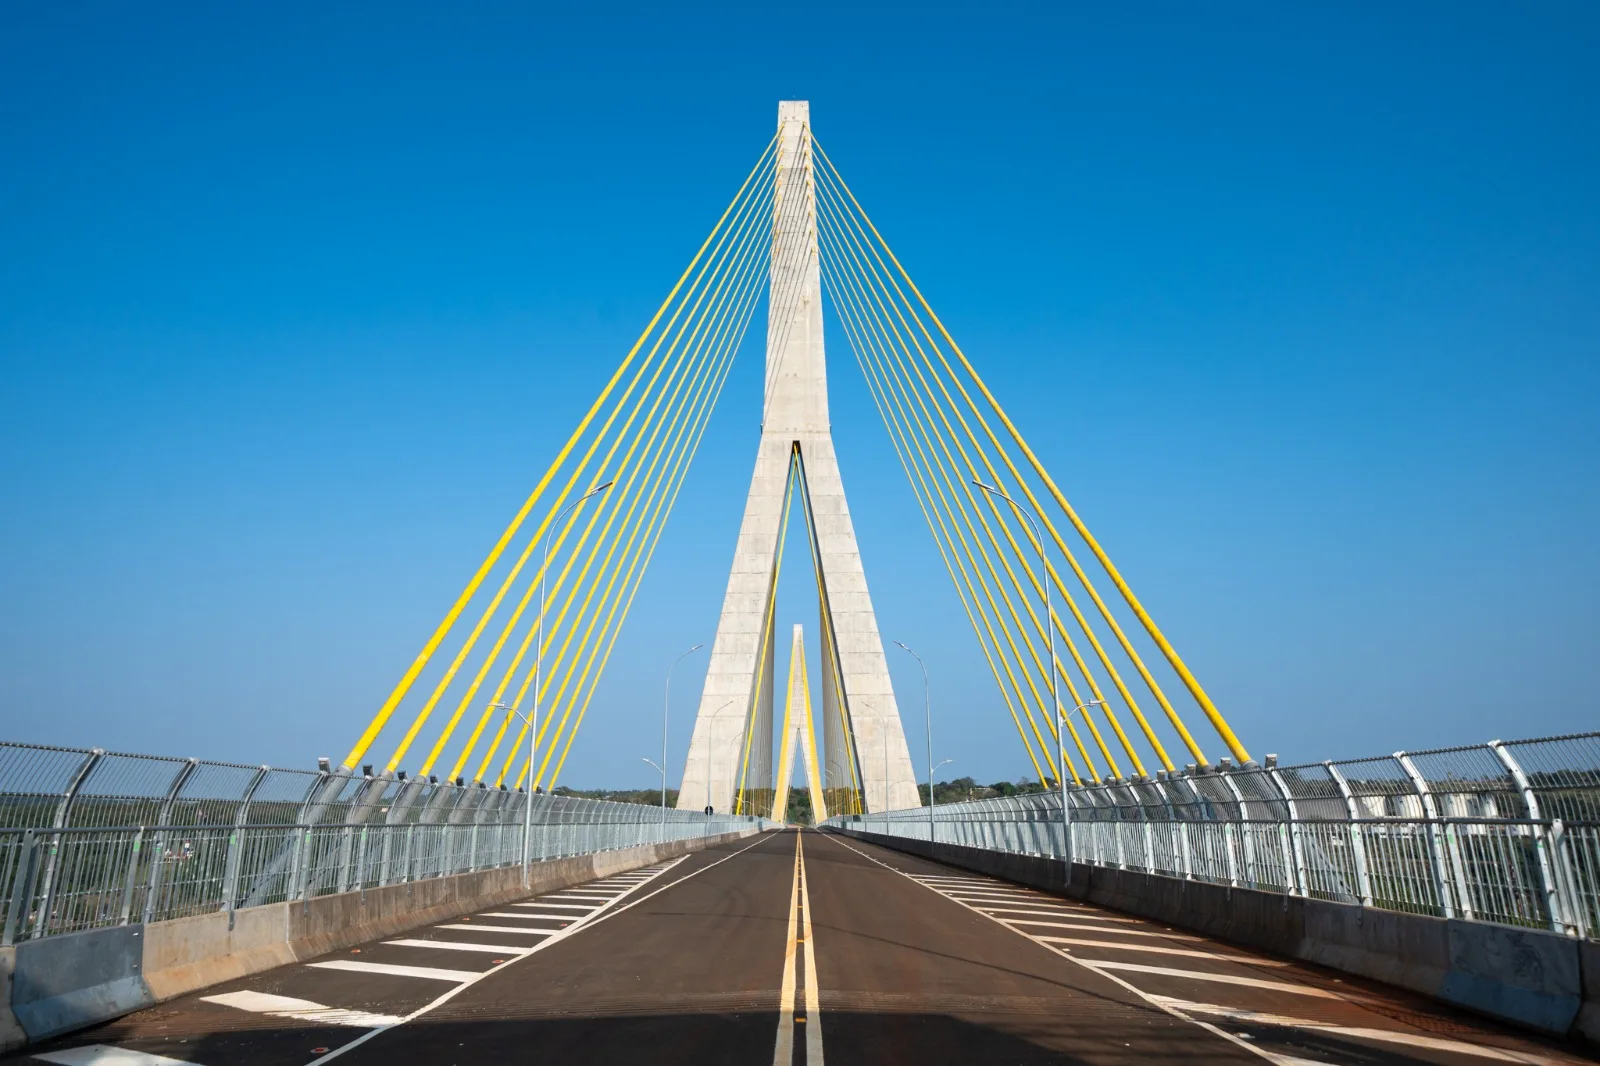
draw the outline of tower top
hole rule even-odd
[[[805,124],[809,124],[809,101],[799,100],[801,101],[779,101],[778,120],[780,125],[790,121],[794,121]]]

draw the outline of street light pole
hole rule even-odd
[[[930,772],[930,843],[936,843],[936,819],[933,801],[933,789],[932,785],[933,771]],[[933,769],[935,771],[940,767],[954,762],[954,759],[941,760]]]
[[[896,640],[894,644],[912,656],[918,663],[924,678],[925,710],[925,731],[927,755],[929,795],[929,812],[930,842],[934,840],[935,830],[933,759],[931,737],[931,698],[928,674],[924,660],[903,642]]]
[[[971,483],[990,495],[1004,500],[1028,521],[1040,559],[1040,582],[1043,589],[1046,612],[1045,628],[1049,649],[1051,698],[1053,718],[1057,722],[1058,760],[1058,782],[1062,807],[1063,853],[1068,865],[1067,874],[1070,881],[1070,840],[1068,826],[1068,791],[1066,781],[1066,752],[1058,685],[1053,610],[1051,599],[1049,570],[1044,540],[1033,514],[1025,507],[997,488],[974,479]]]
[[[667,671],[663,707],[663,724],[661,753],[662,783],[662,792],[661,801],[663,822],[666,822],[667,792],[667,780],[665,768],[667,761],[668,716],[670,707],[670,685],[672,673],[678,663],[684,658],[703,647],[703,643],[697,643],[675,659]]]
[[[1077,705],[1073,709],[1062,716],[1058,729],[1064,732],[1071,714],[1085,712],[1088,707],[1095,706],[1105,706],[1107,702],[1103,699],[1094,699]],[[1066,803],[1066,795],[1063,791],[1063,818],[1064,826],[1068,825],[1070,813]],[[1072,860],[1069,832],[1068,838],[1066,860],[1068,868],[1067,875],[1070,883],[1070,868]]]
[[[582,505],[587,499],[605,492],[614,484],[614,479],[593,488],[561,510],[548,528],[543,543],[540,582],[537,643],[535,649],[533,692],[530,714],[525,717],[513,709],[529,726],[529,753],[524,785],[526,799],[523,847],[523,875],[524,889],[531,886],[531,833],[535,760],[538,726],[538,713],[542,675],[542,654],[544,642],[544,628],[550,535],[567,513]]]

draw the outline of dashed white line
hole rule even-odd
[[[195,1066],[191,1063],[163,1056],[107,1045],[87,1045],[53,1052],[35,1053],[32,1057],[42,1061],[68,1066]]]
[[[1258,988],[1316,998],[1343,999],[1338,994],[1311,986],[1297,983],[1187,970],[1116,961],[1080,960],[1099,969],[1131,972]]]
[[[1565,1060],[1513,1051],[1501,1048],[1438,1037],[1362,1027],[1345,1026],[1332,1023],[1181,1000],[1168,997],[1154,997],[1180,1010],[1226,1018],[1229,1022],[1274,1027],[1301,1028],[1353,1038],[1393,1043],[1453,1053],[1542,1066],[1559,1063]]]
[[[201,997],[202,1001],[258,1014],[321,1024],[363,1027],[391,1024],[398,1019],[394,1016],[356,1010],[336,1008],[311,1001],[254,991],[246,990]]]
[[[509,959],[473,976],[471,980],[464,982],[402,1018],[393,1025],[402,1025],[426,1014],[448,1002],[465,989],[500,972],[507,967],[612,917],[744,853],[762,842],[759,836],[751,843],[672,882],[615,908],[608,904],[586,920],[572,924]],[[380,1033],[386,1032],[395,1026],[383,1026],[373,1028],[341,1046],[334,1048],[305,1065],[320,1066],[369,1041]],[[683,856],[654,870],[650,881],[662,876],[684,861],[689,856]],[[508,930],[522,932],[527,930]]]
[[[462,982],[479,977],[479,972],[370,962],[342,959],[308,963],[309,967],[352,972],[370,973],[422,979]]]
[[[1103,933],[1111,931],[1100,926],[1075,923],[1055,922],[1032,919],[1000,917],[994,914],[986,914],[991,918],[1006,925],[1019,926],[1024,925]],[[1161,932],[1121,929],[1114,930],[1120,935],[1169,939],[1195,942],[1199,942],[1203,938]],[[1015,930],[1024,935],[1031,935],[1025,930]]]
[[[514,946],[435,940],[409,939],[383,941],[388,945],[407,947],[476,952],[496,954],[518,954],[526,949],[525,945]]]
[[[1076,946],[1133,951],[1199,958],[1250,965],[1281,967],[1290,965],[1283,961],[1251,958],[1186,949],[1164,947],[1145,943],[1133,943],[1060,937],[1038,934],[1032,938],[1051,944],[1064,944]]]

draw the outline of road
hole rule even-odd
[[[1581,1062],[1570,1047],[1528,1037],[1392,990],[825,833],[785,831],[727,844],[675,861],[465,917],[205,990],[34,1050],[20,1060],[78,1066],[297,1066],[336,1061],[342,1066],[440,1066],[510,1062],[873,1066],[905,1063],[1130,1064],[1175,1057],[1204,1066],[1431,1063],[1452,1066]]]

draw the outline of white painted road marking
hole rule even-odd
[[[1183,1011],[1223,1017],[1234,1023],[1250,1024],[1272,1027],[1301,1028],[1359,1039],[1366,1039],[1527,1064],[1554,1064],[1565,1060],[1517,1052],[1485,1045],[1437,1037],[1370,1028],[1345,1026],[1327,1022],[1199,1003],[1165,997],[1153,997]]]
[[[1098,969],[1124,971],[1260,988],[1317,998],[1342,999],[1339,995],[1319,988],[1295,983],[1185,970],[1121,962],[1080,960]]]
[[[480,977],[479,972],[367,962],[355,960],[338,959],[307,964],[316,968],[434,980],[461,982]]]
[[[383,942],[394,946],[480,952],[499,954],[517,954],[525,950],[525,946],[513,946],[450,941],[435,941],[416,939],[397,939]]]
[[[1112,932],[1101,926],[1075,923],[1053,922],[1030,919],[1000,917],[996,914],[988,916],[1007,925],[1025,925],[1103,933]],[[1114,931],[1120,935],[1160,938],[1196,942],[1203,938],[1160,932],[1125,929],[1118,929]],[[1018,929],[1018,932],[1028,935],[1027,931]]]
[[[193,1066],[182,1060],[106,1045],[88,1045],[64,1050],[34,1054],[34,1058],[63,1066]]]
[[[503,933],[550,935],[564,930],[556,929],[529,927],[514,927],[497,925],[479,924],[454,923],[441,925],[434,927],[440,929]]]
[[[1150,944],[1060,937],[1038,934],[1032,938],[1048,943],[1164,954],[1199,958],[1250,965],[1282,967],[1290,964],[1276,960],[1259,959],[1186,949],[1163,947]]]
[[[311,1001],[265,993],[246,990],[202,997],[202,1001],[254,1013],[322,1024],[368,1027],[395,1023],[398,1017],[364,1011],[335,1008]]]
[[[515,906],[532,907],[542,907],[586,911],[591,911],[599,909],[592,905],[587,905],[555,903],[549,903],[541,901],[537,903],[524,903],[514,904]]]

